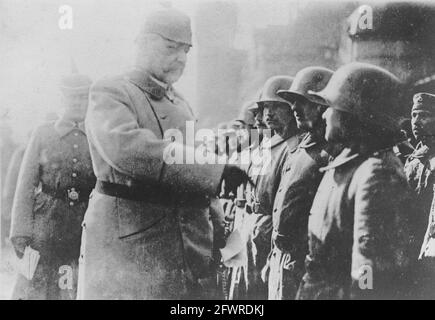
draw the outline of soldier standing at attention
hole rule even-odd
[[[247,206],[246,227],[250,232],[248,247],[247,282],[247,299],[267,299],[267,285],[261,280],[261,271],[264,267],[271,249],[272,221],[273,204],[283,172],[283,167],[288,153],[295,149],[300,141],[295,119],[289,103],[278,95],[277,91],[288,89],[291,85],[293,78],[289,76],[275,76],[268,79],[264,85],[260,96],[256,103],[263,112],[263,118],[267,128],[276,134],[272,135],[265,135],[259,147],[254,150],[251,155],[252,161],[247,171],[255,186],[248,184],[246,189]],[[263,161],[257,161],[255,157],[260,157]]]
[[[307,251],[307,234],[309,213],[314,196],[323,174],[318,169],[327,165],[330,156],[326,150],[327,144],[324,137],[325,125],[321,115],[327,108],[324,101],[310,94],[313,91],[320,91],[325,87],[334,71],[320,67],[308,67],[297,73],[290,89],[278,91],[278,95],[290,102],[299,129],[308,133],[294,152],[289,153],[284,165],[283,174],[274,202],[272,218],[273,222],[272,243],[272,250],[263,274],[263,278],[266,282],[268,273],[269,300],[290,300],[295,298],[304,269],[304,262]]]
[[[328,84],[318,95],[328,103],[329,107],[323,115],[326,122],[326,140],[331,143],[340,142],[345,146],[340,154],[323,169],[325,173],[313,202],[309,219],[309,253],[306,259],[306,270],[298,294],[298,299],[383,299],[404,297],[405,291],[409,291],[409,283],[406,282],[411,263],[416,257],[412,257],[413,241],[410,226],[410,192],[400,159],[394,153],[393,146],[402,139],[396,116],[401,83],[394,75],[383,69],[369,64],[359,63],[350,63],[338,69],[331,78]]]
[[[415,150],[409,157],[405,165],[405,170],[410,186],[415,192],[416,199],[413,220],[417,230],[417,240],[422,245],[420,253],[419,274],[420,282],[419,286],[422,291],[423,298],[434,298],[435,268],[434,260],[435,254],[434,248],[435,230],[435,217],[433,213],[433,204],[435,185],[435,95],[427,93],[416,93],[413,98],[413,104],[411,114],[411,124],[413,133],[418,143]]]
[[[216,272],[213,268],[213,229],[210,215],[214,211],[223,210],[217,197],[220,182],[224,177],[227,185],[239,185],[245,182],[247,177],[242,170],[234,166],[213,164],[171,163],[168,159],[173,152],[188,155],[194,154],[194,149],[173,138],[166,132],[176,129],[185,137],[186,131],[186,122],[195,120],[189,105],[172,86],[181,77],[187,60],[187,55],[192,45],[190,18],[176,9],[163,9],[150,13],[136,41],[136,67],[122,75],[103,79],[96,82],[90,90],[90,100],[86,124],[94,170],[97,177],[97,183],[84,219],[78,292],[80,299],[202,299],[210,298],[212,282],[216,282]]]
[[[61,85],[64,102],[63,115],[56,121],[47,122],[34,130],[26,149],[18,178],[17,187],[13,204],[10,237],[18,257],[22,256],[27,245],[40,252],[40,260],[31,282],[19,274],[13,293],[13,299],[76,299],[78,264],[83,219],[88,203],[89,195],[95,184],[88,144],[83,123],[87,109],[89,88],[92,82],[89,77],[77,73],[62,78]]]

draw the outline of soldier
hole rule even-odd
[[[194,116],[188,104],[172,86],[182,75],[191,44],[190,18],[176,9],[162,9],[150,13],[136,41],[136,68],[118,77],[109,77],[96,82],[90,90],[90,102],[86,120],[86,126],[97,183],[84,219],[79,278],[79,299],[153,299],[210,298],[212,283],[216,278],[212,257],[213,245],[213,232],[210,216],[212,212],[222,210],[217,197],[221,179],[225,177],[229,190],[246,181],[246,174],[239,168],[227,165],[171,163],[167,159],[173,152],[191,156],[195,151],[166,132],[175,129],[186,135],[186,121],[194,121]]]
[[[237,152],[234,152],[229,160],[230,163],[237,164],[243,168],[247,168],[248,163],[243,163],[248,161],[253,148],[258,145],[258,134],[255,134],[254,121],[254,113],[250,108],[255,102],[250,101],[243,105],[238,116],[229,126],[234,130],[234,134]],[[235,230],[243,228],[244,214],[244,209],[246,202],[244,191],[245,185],[240,185],[235,194],[226,194],[222,193],[220,198],[225,212],[226,233],[226,238]],[[233,299],[239,295],[233,294],[240,289],[234,287],[239,285],[239,282],[234,280],[240,278],[239,268],[234,265],[230,267],[222,266],[222,280],[224,276],[226,278],[222,281],[225,285],[224,290],[224,295],[226,299]],[[231,282],[231,277],[235,278]],[[229,285],[233,284],[233,288]]]
[[[249,235],[247,246],[248,258],[246,269],[247,289],[247,299],[267,299],[267,286],[261,279],[261,271],[265,265],[271,247],[272,215],[274,199],[281,179],[283,166],[288,152],[295,149],[300,140],[295,120],[288,102],[277,95],[278,90],[289,89],[294,78],[287,76],[275,76],[268,79],[264,85],[262,92],[257,102],[258,107],[263,111],[264,120],[268,129],[275,132],[274,136],[265,135],[260,146],[251,153],[252,160],[247,172],[255,186],[249,184],[246,189],[247,199],[246,209],[247,215],[245,227]],[[259,157],[263,161],[256,161]]]
[[[405,290],[410,290],[406,281],[412,259],[412,238],[409,228],[409,211],[410,193],[400,160],[395,155],[392,148],[401,137],[395,116],[401,86],[399,81],[394,75],[383,69],[369,64],[359,63],[350,63],[340,68],[334,73],[325,89],[319,92],[318,96],[328,102],[329,107],[323,116],[326,121],[326,131],[325,135],[327,142],[342,142],[345,149],[324,169],[325,173],[313,202],[309,219],[309,253],[306,259],[306,270],[298,294],[298,299],[357,299],[361,298],[380,299],[403,297]]]
[[[418,223],[420,231],[419,235],[422,242],[426,229],[427,221],[434,193],[435,176],[434,172],[435,168],[435,95],[427,93],[419,93],[414,95],[413,102],[414,102],[411,113],[411,122],[413,134],[418,142],[416,149],[409,157],[405,165],[405,171],[411,188],[415,191],[417,204],[418,215],[414,217]]]
[[[88,96],[91,80],[85,75],[73,74],[62,78],[61,85],[64,102],[64,111],[59,120],[45,123],[34,130],[26,149],[20,171],[12,210],[11,241],[18,257],[22,256],[27,245],[40,252],[40,259],[34,276],[31,282],[19,274],[13,293],[13,299],[76,299],[78,264],[81,236],[81,225],[91,191],[95,184],[88,144],[83,123],[88,103]]]
[[[307,67],[298,72],[289,90],[278,91],[278,95],[290,102],[299,129],[308,132],[295,151],[289,154],[284,165],[283,173],[273,206],[273,215],[272,250],[269,256],[267,265],[263,271],[263,280],[268,281],[269,291],[269,300],[289,300],[295,298],[304,269],[304,260],[307,253],[307,240],[308,218],[313,198],[323,175],[318,169],[328,163],[329,155],[326,150],[327,144],[324,138],[325,125],[322,119],[322,115],[326,108],[325,102],[310,94],[313,91],[320,91],[325,87],[332,75],[333,71],[320,67]]]
[[[421,293],[425,298],[434,297],[435,264],[433,262],[433,248],[432,244],[435,233],[434,215],[430,213],[434,196],[435,182],[435,95],[427,93],[416,93],[413,98],[413,104],[411,114],[411,122],[413,134],[418,142],[416,149],[407,160],[405,166],[405,170],[410,186],[414,190],[416,197],[414,215],[413,219],[417,229],[417,239],[422,245],[420,252],[420,285]]]

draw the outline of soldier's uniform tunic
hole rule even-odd
[[[411,189],[415,191],[416,201],[416,208],[413,219],[417,229],[417,234],[419,242],[422,243],[426,230],[430,210],[433,197],[434,197],[435,173],[435,148],[430,148],[420,143],[417,146],[415,151],[409,156],[405,165],[405,172]]]
[[[13,299],[75,299],[77,286],[77,271],[81,237],[81,225],[87,206],[90,193],[95,184],[95,177],[92,170],[92,166],[87,139],[84,130],[83,123],[76,124],[59,118],[56,122],[49,122],[37,128],[33,133],[25,152],[20,172],[12,211],[11,234],[11,239],[18,237],[30,237],[30,246],[40,252],[40,260],[33,279],[29,281],[19,274],[13,295]]]
[[[435,265],[433,261],[434,254],[433,249],[433,242],[435,238],[435,218],[434,214],[435,178],[435,149],[419,143],[415,150],[407,160],[405,167],[405,171],[408,179],[408,182],[415,194],[415,198],[413,214],[413,220],[416,230],[417,241],[421,246],[419,257],[420,262],[415,272],[418,283],[419,293],[421,297],[427,299],[435,296],[434,290],[435,276]]]

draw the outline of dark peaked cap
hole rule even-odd
[[[170,8],[166,8],[153,11],[147,16],[144,24],[141,30],[141,34],[152,33],[157,34],[167,39],[192,46],[192,41],[191,20],[186,14],[176,9]]]
[[[414,95],[413,100],[413,105],[412,110],[423,110],[431,112],[435,112],[435,96],[434,94],[426,93],[418,93]]]

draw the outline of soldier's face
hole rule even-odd
[[[329,107],[323,114],[322,116],[326,123],[325,135],[325,139],[329,142],[345,142],[348,134],[346,128],[347,127],[345,122],[346,118],[344,112]]]
[[[266,126],[263,120],[263,109],[261,108],[259,108],[254,111],[254,124],[255,128],[259,129],[260,130],[266,128]]]
[[[171,84],[177,81],[181,76],[184,70],[187,60],[187,55],[190,49],[189,45],[169,40],[159,36],[158,35],[149,47],[152,52],[150,56],[149,67],[156,78],[166,83]]]
[[[427,137],[431,136],[435,136],[435,115],[431,112],[424,110],[414,110],[411,114],[411,120],[412,130],[414,135],[417,140],[423,140]]]
[[[285,103],[281,102],[265,102],[263,105],[264,114],[264,118],[267,128],[275,131],[278,133],[285,131],[285,129],[294,124],[294,120],[293,113],[289,105]]]
[[[293,102],[291,107],[294,113],[294,114],[298,128],[299,128],[305,131],[311,131],[321,123],[322,119],[323,108],[320,106],[311,102],[306,99],[299,99]]]
[[[83,121],[85,117],[88,105],[88,93],[75,94],[64,95],[64,103],[65,107],[64,114],[66,116],[70,119],[74,121]]]

